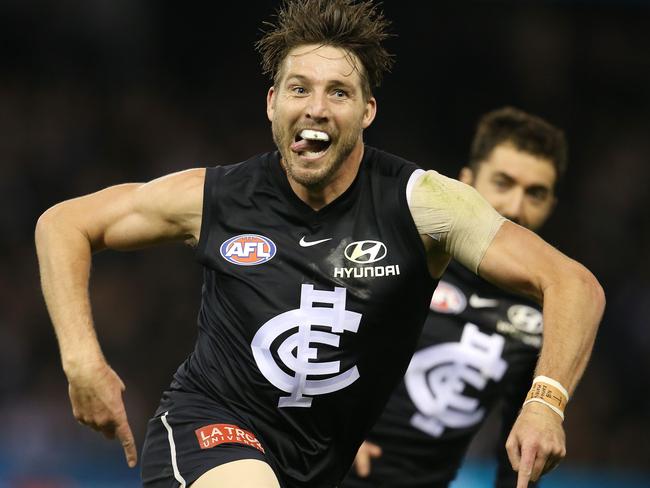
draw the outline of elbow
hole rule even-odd
[[[584,294],[588,297],[590,303],[592,303],[594,311],[601,317],[605,309],[606,299],[604,289],[595,276],[585,267],[577,263],[576,277],[579,282]]]
[[[596,278],[590,273],[592,280],[591,286],[592,288],[592,293],[594,300],[594,302],[600,311],[601,317],[604,311],[606,304],[606,299],[605,292],[603,288]]]
[[[74,210],[67,201],[58,204],[51,207],[41,214],[36,223],[34,235],[36,247],[37,251],[42,250],[55,242],[59,242],[65,236],[69,236],[80,235],[89,240],[78,224]]]
[[[47,237],[56,226],[56,222],[57,206],[50,208],[40,215],[36,223],[34,235],[36,247],[39,248],[39,246],[43,244]]]

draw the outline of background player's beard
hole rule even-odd
[[[332,138],[332,142],[325,157],[324,161],[319,163],[319,168],[315,171],[312,167],[305,171],[301,162],[297,159],[300,157],[289,148],[294,141],[293,136],[295,129],[285,130],[273,121],[272,126],[273,139],[282,157],[282,163],[288,177],[307,188],[314,189],[322,188],[328,184],[346,160],[354,148],[359,138],[362,129],[360,121],[339,137],[334,133],[328,130]]]

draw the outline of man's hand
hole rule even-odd
[[[513,469],[518,472],[517,488],[526,488],[529,481],[536,481],[544,474],[555,468],[566,455],[565,436],[561,418],[549,408],[539,403],[530,403],[524,406],[513,427],[506,443],[506,448]]]
[[[124,450],[128,467],[134,467],[137,462],[137,453],[133,435],[129,425],[122,397],[125,386],[113,369],[104,362],[87,367],[81,374],[68,375],[69,387],[69,393],[74,417],[80,422],[100,432],[109,439],[118,438]]]
[[[365,440],[359,448],[354,461],[354,465],[357,475],[362,478],[369,476],[371,469],[371,459],[380,457],[382,454],[381,448],[377,445]]]

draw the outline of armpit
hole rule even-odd
[[[440,242],[443,250],[469,269],[476,273],[484,255],[501,225],[505,220],[475,189],[456,180],[444,176],[432,170],[426,172],[419,170],[412,175],[407,188],[407,198],[413,219],[420,234],[428,235]]]

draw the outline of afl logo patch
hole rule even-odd
[[[272,259],[276,253],[276,244],[270,239],[261,235],[251,234],[244,234],[230,238],[223,243],[220,248],[220,253],[223,258],[233,264],[244,266],[250,266],[262,264]]]
[[[467,300],[464,294],[456,286],[444,281],[440,281],[437,286],[432,297],[430,305],[430,309],[436,312],[448,314],[459,314],[467,307]]]

